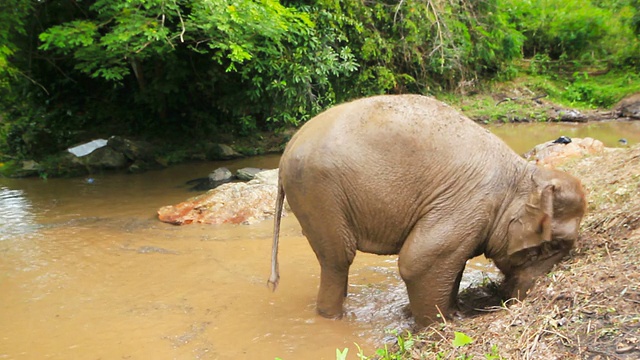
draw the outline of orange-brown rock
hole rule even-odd
[[[567,144],[557,143],[550,141],[538,145],[524,155],[527,160],[546,167],[557,167],[569,160],[582,157],[602,152],[606,149],[601,141],[589,137],[583,139],[577,138],[573,138],[571,142]]]
[[[256,175],[255,179],[245,183],[232,183],[224,184],[201,195],[189,199],[184,202],[175,205],[165,206],[158,210],[159,219],[164,222],[180,225],[193,223],[214,224],[228,223],[233,224],[251,224],[272,217],[274,213],[275,201],[277,194],[277,183],[278,169],[260,172]]]

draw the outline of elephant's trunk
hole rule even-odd
[[[274,291],[276,290],[279,280],[279,269],[277,257],[278,256],[279,233],[285,194],[284,189],[282,186],[280,181],[278,181],[278,188],[275,208],[274,225],[272,249],[271,272],[267,285],[269,287]]]

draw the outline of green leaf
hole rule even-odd
[[[348,352],[348,348],[344,348],[341,352],[339,349],[336,349],[336,360],[345,360],[347,356]]]
[[[462,347],[467,345],[473,342],[475,340],[462,332],[455,332],[455,336],[453,342],[453,346],[458,347]]]

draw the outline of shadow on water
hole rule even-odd
[[[161,206],[178,203],[193,195],[185,184],[190,179],[205,176],[217,167],[225,166],[233,170],[242,167],[276,168],[278,155],[229,162],[186,164],[142,174],[94,174],[91,179],[0,179],[0,359],[73,358],[234,359],[335,359],[335,349],[349,347],[351,355],[357,351],[354,342],[370,354],[388,335],[384,330],[410,328],[413,322],[405,309],[408,303],[405,287],[398,275],[397,258],[358,253],[351,269],[345,319],[337,322],[320,318],[315,314],[315,299],[319,278],[319,266],[294,217],[283,219],[280,250],[281,284],[274,294],[265,287],[270,264],[272,223],[268,221],[249,226],[221,225],[174,226],[157,222],[156,211]],[[601,126],[552,124],[527,126],[502,125],[491,128],[521,154],[537,143],[555,139],[559,136],[606,138],[605,144],[612,146],[623,136],[632,144],[640,140],[640,127],[636,124]],[[461,289],[496,277],[496,271],[485,259],[471,259]]]

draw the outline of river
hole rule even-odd
[[[270,263],[272,221],[267,221],[254,225],[200,225],[174,226],[158,222],[155,211],[161,206],[178,203],[195,194],[187,191],[186,180],[204,176],[217,167],[226,166],[233,170],[244,166],[277,168],[278,156],[271,155],[224,163],[208,162],[181,165],[141,174],[93,174],[91,178],[53,179],[0,179],[0,359],[275,359],[335,359],[336,349],[349,348],[349,359],[356,359],[358,345],[369,355],[390,335],[384,329],[405,329],[411,322],[401,311],[407,302],[404,286],[397,275],[396,257],[359,253],[351,269],[345,319],[337,322],[315,316],[315,299],[319,278],[319,266],[294,217],[285,217],[282,227],[280,251],[281,284],[273,294],[266,286]],[[611,122],[588,124],[528,124],[495,126],[490,128],[521,154],[538,143],[564,135],[572,137],[590,136],[602,140],[608,146],[617,146],[619,138],[626,138],[630,144],[640,142],[640,123]],[[489,264],[474,260],[468,267],[467,280],[494,273]]]

